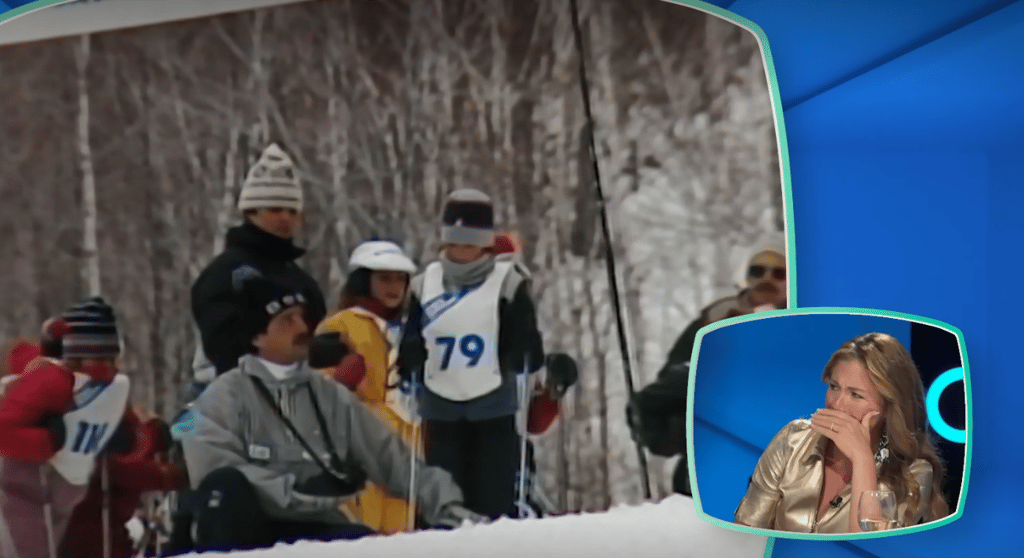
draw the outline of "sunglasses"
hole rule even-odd
[[[768,272],[770,268],[771,272],[771,277],[776,280],[781,281],[786,279],[786,267],[770,267],[763,265],[751,265],[748,270],[748,276],[754,278],[763,278]]]

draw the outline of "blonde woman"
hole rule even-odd
[[[868,332],[845,343],[830,357],[821,378],[828,385],[825,408],[814,413],[810,420],[798,419],[786,425],[773,439],[758,462],[747,491],[735,513],[736,523],[753,527],[792,532],[829,533],[861,533],[858,521],[859,497],[864,491],[891,490],[897,495],[897,528],[940,519],[950,512],[941,490],[945,467],[926,431],[923,387],[918,370],[904,346],[890,335]]]
[[[362,244],[354,250],[349,262],[350,273],[342,292],[341,310],[323,321],[316,330],[317,336],[336,332],[350,351],[338,365],[327,370],[331,377],[347,386],[411,447],[418,448],[417,433],[397,388],[398,378],[394,369],[397,356],[397,343],[404,315],[404,306],[410,278],[417,268],[395,243],[384,241],[370,241]],[[388,494],[380,486],[370,483],[346,506],[353,519],[381,533],[391,534],[409,530],[409,505],[404,496]]]

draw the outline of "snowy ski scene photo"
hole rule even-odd
[[[96,0],[40,9],[0,24],[0,94],[4,100],[4,162],[0,169],[0,475],[0,558],[175,556],[220,549],[256,556],[503,556],[538,555],[763,556],[768,539],[707,524],[695,512],[686,457],[686,403],[690,356],[697,329],[724,318],[787,307],[788,275],[784,171],[765,51],[754,32],[706,10],[665,0],[212,0],[190,8],[145,0]]]

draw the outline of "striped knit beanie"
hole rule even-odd
[[[120,341],[113,310],[101,297],[93,297],[70,308],[60,316],[61,326],[61,355],[62,359],[79,358],[114,358],[120,354]]]
[[[441,239],[444,244],[459,244],[472,245],[488,248],[493,246],[495,240],[494,227],[494,209],[490,198],[484,193],[474,189],[461,189],[453,192],[447,198],[442,217]]]
[[[303,192],[291,158],[276,144],[271,144],[263,153],[257,162],[250,170],[241,189],[238,205],[239,210],[243,211],[264,208],[282,207],[302,211],[303,203]]]

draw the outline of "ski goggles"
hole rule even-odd
[[[763,265],[751,265],[748,269],[748,277],[759,279],[763,277],[770,272],[772,279],[780,281],[785,280],[787,275],[786,268],[784,267],[771,267]]]

